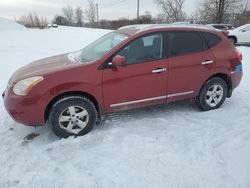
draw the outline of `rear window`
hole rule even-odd
[[[204,37],[209,48],[211,48],[217,45],[221,40],[217,35],[210,33],[204,33],[206,32],[202,33],[202,34]]]
[[[225,26],[219,25],[214,25],[213,27],[217,29],[226,30],[227,28]]]
[[[174,31],[176,32],[171,32],[168,34],[168,38],[170,51],[170,56],[178,56],[187,54],[191,54],[200,52],[204,50],[204,46],[200,36],[198,32],[186,31]]]
[[[226,26],[229,30],[233,30],[235,28],[232,26]]]

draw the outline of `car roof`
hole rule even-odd
[[[206,24],[209,26],[232,26],[232,24]]]
[[[211,30],[215,31],[218,30],[212,27],[212,26],[196,24],[141,24],[139,25],[130,25],[122,27],[117,30],[117,32],[123,33],[128,35],[132,35],[140,33],[146,31],[155,30],[159,30],[163,29],[165,30],[169,29],[174,30],[172,29],[182,30],[186,30],[184,29],[191,30],[202,30],[211,31]]]
[[[250,24],[246,24],[241,26],[240,26],[235,29],[236,30],[240,30],[250,26]]]

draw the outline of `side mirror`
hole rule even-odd
[[[116,67],[119,66],[126,66],[127,62],[126,63],[126,58],[123,56],[118,55],[116,56],[112,59],[112,65]]]

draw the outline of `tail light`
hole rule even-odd
[[[233,52],[234,56],[237,58],[238,62],[241,62],[243,58],[242,53],[235,49]]]

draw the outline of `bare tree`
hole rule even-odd
[[[77,26],[82,27],[83,25],[83,11],[81,7],[77,7],[75,10],[75,14],[76,24]]]
[[[68,5],[68,6],[63,8],[62,10],[65,18],[67,18],[69,24],[72,25],[73,24],[74,12],[73,8],[72,7]]]
[[[36,13],[30,13],[30,14],[22,16],[21,17],[18,22],[26,26],[26,27],[33,28],[38,28],[42,29],[46,27],[48,23],[47,19],[46,18],[38,17]]]
[[[139,24],[148,24],[152,23],[152,16],[150,12],[148,11],[146,11],[144,15],[140,15]]]
[[[97,19],[97,10],[96,5],[94,0],[88,0],[88,8],[85,10],[85,14],[87,18],[90,23],[95,23],[95,22]]]
[[[232,23],[236,26],[238,26],[243,25],[249,23],[250,17],[250,11],[249,0],[245,1],[247,2],[243,2],[241,6],[239,6],[239,8],[237,12],[230,16],[231,20],[230,19],[231,23]]]
[[[173,22],[184,21],[186,16],[186,15],[183,9],[184,7],[185,0],[154,0],[155,2],[159,7],[162,11],[163,13],[166,17],[166,22]]]
[[[199,19],[203,21],[200,22],[213,23],[222,23],[225,21],[225,17],[230,14],[234,13],[240,5],[242,1],[243,0],[203,0],[201,4],[201,5],[196,13],[197,17],[199,17]]]
[[[53,20],[53,24],[54,23],[58,25],[62,25],[66,26],[69,25],[68,19],[62,16],[58,15],[56,15]]]

